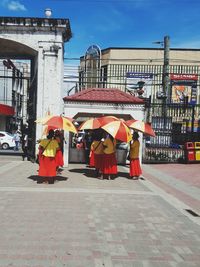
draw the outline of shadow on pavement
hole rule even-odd
[[[70,169],[69,172],[71,172],[80,173],[89,178],[92,178],[99,179],[96,177],[96,173],[94,169],[92,168],[73,168],[75,169]],[[123,177],[127,179],[130,179],[129,173],[124,172],[120,172],[120,170],[117,174],[117,176],[113,179],[116,179],[120,177]]]
[[[41,178],[42,179],[40,176],[36,175],[32,175],[28,177],[27,178],[37,182],[41,182]],[[56,176],[54,179],[55,183],[57,180],[58,182],[61,181],[67,181],[68,179],[68,177],[62,176]]]
[[[122,177],[128,179],[130,179],[130,177],[129,173],[125,172],[120,172],[119,170],[118,175],[118,177]]]
[[[95,176],[96,174],[94,169],[86,168],[73,168],[75,169],[70,169],[69,172],[73,172],[82,174],[87,177],[92,178],[98,178]]]

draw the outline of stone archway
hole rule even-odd
[[[31,76],[29,92],[29,120],[33,131],[31,131],[33,135],[32,138],[34,143],[32,154],[35,154],[35,141],[41,137],[42,131],[42,125],[34,125],[34,120],[39,117],[43,117],[48,113],[55,114],[59,114],[63,113],[62,93],[63,83],[63,69],[64,47],[64,43],[68,41],[71,37],[71,33],[70,24],[68,19],[36,18],[4,17],[0,17],[0,58],[25,59],[29,59],[31,62]]]

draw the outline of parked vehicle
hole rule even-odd
[[[7,149],[14,148],[15,146],[15,141],[13,139],[13,135],[10,133],[4,131],[0,131],[0,145],[1,149],[5,150]]]

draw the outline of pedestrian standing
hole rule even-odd
[[[102,171],[103,152],[104,149],[103,144],[102,140],[101,142],[102,136],[102,130],[100,129],[96,129],[94,132],[93,137],[94,141],[92,142],[91,149],[91,154],[90,161],[91,159],[90,165],[94,165],[95,169],[95,176],[98,177],[101,175]]]
[[[89,160],[89,167],[92,168],[95,166],[94,159],[94,152],[95,142],[97,141],[94,140],[91,145],[90,149]]]
[[[104,151],[103,142],[100,140],[94,142],[97,142],[94,145],[94,163],[96,175],[97,179],[99,177],[101,177],[103,168],[103,161]]]
[[[55,158],[56,158],[56,163],[57,167],[56,168],[58,172],[60,172],[59,168],[61,167],[62,168],[64,164],[63,153],[63,138],[62,133],[58,130],[56,130],[55,133],[55,141],[56,139],[59,145],[59,149],[57,150]]]
[[[90,131],[86,131],[86,132],[83,138],[83,145],[85,152],[85,160],[87,165],[89,165],[89,162],[90,150],[93,139],[92,141],[92,135]]]
[[[26,125],[23,127],[22,136],[22,149],[23,151],[22,158],[24,162],[25,158],[29,159],[28,158],[28,125]]]
[[[116,141],[109,133],[103,142],[104,151],[102,165],[102,169],[103,179],[113,179],[117,174],[117,169],[116,150]]]
[[[19,130],[16,130],[14,134],[13,139],[15,143],[14,151],[18,151],[19,150],[19,146],[21,137]]]
[[[134,131],[132,141],[130,143],[130,177],[134,180],[138,180],[142,172],[140,164],[139,155],[140,143],[138,139],[139,139],[139,135],[136,131],[135,133]]]
[[[47,138],[41,140],[39,144],[39,176],[43,179],[37,182],[46,182],[52,184],[54,183],[54,181],[56,174],[56,166],[57,166],[55,157],[56,155],[57,150],[59,149],[59,145],[57,141],[57,140],[54,139],[54,130],[50,128]]]

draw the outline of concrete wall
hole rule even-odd
[[[102,53],[102,59],[108,59],[109,64],[113,64],[113,60],[109,60],[110,59],[115,59],[114,64],[141,64],[139,65],[146,64],[163,65],[164,55],[164,50],[162,49],[153,49],[143,48],[139,49],[135,48],[131,49],[126,48],[122,49],[113,49],[105,51],[105,53]],[[169,58],[170,56],[170,65],[197,65],[199,60],[200,60],[200,49],[175,49],[171,48],[170,51]]]

